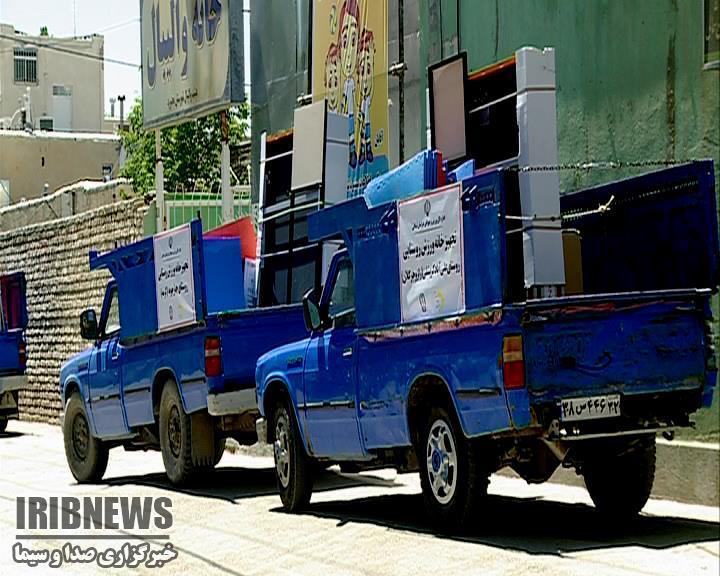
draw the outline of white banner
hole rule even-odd
[[[195,323],[196,319],[194,284],[194,274],[191,237],[191,225],[187,225],[155,235],[153,239],[154,245],[155,281],[158,330],[160,332]]]
[[[463,313],[465,309],[464,278],[464,253],[461,202],[462,184],[453,184],[432,193],[398,203],[398,230],[401,312],[402,322],[411,322]]]

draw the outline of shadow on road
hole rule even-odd
[[[338,527],[350,522],[369,523],[385,527],[423,533],[507,549],[513,549],[532,554],[556,554],[614,547],[631,546],[660,549],[686,544],[719,540],[720,524],[680,518],[642,516],[632,522],[613,526],[602,525],[593,507],[582,504],[572,504],[529,498],[490,496],[483,517],[476,528],[471,528],[461,536],[447,536],[434,530],[425,515],[421,495],[394,494],[352,500],[312,503],[304,513],[320,517],[339,520]]]
[[[0,440],[6,438],[12,438],[21,437],[26,435],[26,433],[13,431],[7,431],[7,430],[3,432],[0,432]]]
[[[179,487],[172,485],[164,473],[156,473],[139,476],[128,476],[108,478],[102,482],[110,486],[127,485],[149,486],[190,495],[220,499],[232,502],[241,499],[277,494],[274,468],[243,468],[221,466],[196,479],[188,486]],[[314,491],[322,491],[361,486],[377,486],[391,488],[398,485],[393,481],[370,475],[357,475],[347,476],[338,474],[332,471],[320,471],[315,481]]]

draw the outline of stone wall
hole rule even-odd
[[[0,273],[23,271],[26,277],[29,324],[26,333],[28,361],[27,370],[30,389],[20,395],[20,413],[22,419],[56,423],[61,412],[59,389],[59,371],[62,364],[69,356],[82,350],[87,344],[79,335],[79,315],[87,307],[100,308],[108,275],[105,271],[89,272],[88,254],[90,250],[106,251],[143,237],[143,220],[147,209],[141,198],[119,202],[73,216],[0,233]]]

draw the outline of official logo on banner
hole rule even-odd
[[[464,252],[461,205],[461,185],[455,184],[430,194],[398,203],[398,227],[399,261],[402,321],[406,323],[459,314],[465,311],[464,274]]]

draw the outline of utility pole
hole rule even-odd
[[[156,198],[157,220],[157,231],[160,232],[166,229],[164,198],[164,179],[162,153],[161,130],[156,128],[155,133],[155,159],[156,165],[155,176]]]
[[[227,109],[221,112],[221,140],[222,144],[221,153],[221,190],[222,220],[224,224],[230,222],[234,219],[233,198],[230,186],[230,159],[229,136],[229,123]]]

